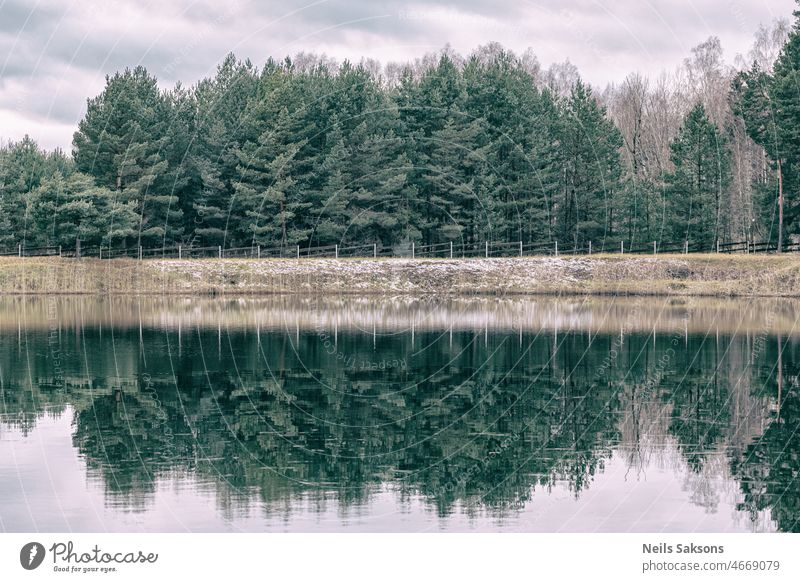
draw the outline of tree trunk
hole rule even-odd
[[[780,333],[777,338],[778,357],[777,364],[777,416],[779,422],[780,418],[782,395],[782,385],[783,381],[782,372],[782,345]]]
[[[287,242],[287,231],[285,215],[284,207],[284,203],[281,199],[280,205],[281,223],[282,234],[281,247],[282,249],[286,246]]]
[[[778,188],[779,223],[778,226],[778,247],[777,252],[781,254],[783,246],[783,219],[784,199],[783,194],[782,171],[782,167],[780,159],[778,159],[777,164]]]

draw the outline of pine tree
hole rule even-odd
[[[348,207],[352,201],[352,180],[349,170],[350,152],[337,117],[334,113],[331,122],[331,127],[326,134],[327,152],[318,170],[322,187],[315,193],[311,193],[312,206],[311,211],[314,217],[310,244],[324,246],[342,242],[348,223]]]
[[[25,136],[21,141],[9,144],[0,155],[0,220],[8,227],[0,235],[4,246],[21,244],[29,246],[35,245],[35,232],[29,214],[29,194],[39,186],[47,170],[46,155],[29,136]],[[31,240],[33,245],[26,241]]]
[[[563,190],[559,215],[560,223],[559,238],[577,248],[584,248],[590,241],[599,242],[613,235],[614,211],[620,186],[621,167],[619,150],[623,144],[619,132],[606,115],[605,109],[599,105],[582,82],[578,82],[564,104],[564,112],[560,140],[564,166]]]
[[[671,145],[671,159],[675,170],[666,176],[667,190],[667,230],[672,240],[682,240],[708,251],[714,250],[723,230],[723,218],[720,213],[722,192],[730,182],[730,165],[726,141],[715,126],[708,118],[702,104],[697,104],[688,114],[679,134]]]
[[[170,147],[169,128],[170,124],[169,107],[157,86],[156,80],[141,66],[107,78],[105,90],[97,97],[89,100],[86,115],[81,121],[73,139],[75,161],[78,170],[93,176],[99,185],[118,191],[125,201],[135,201],[140,218],[140,224],[137,235],[128,242],[148,246],[176,243],[182,232],[180,205],[175,194],[175,167],[170,168],[167,158]]]
[[[427,182],[432,194],[430,201],[440,216],[435,241],[440,242],[460,242],[472,245],[485,238],[491,229],[491,210],[488,200],[489,193],[486,188],[487,159],[489,148],[486,129],[481,119],[471,119],[468,115],[454,113],[446,121],[444,127],[431,133],[431,141],[435,146],[427,158]]]
[[[304,143],[293,140],[291,115],[285,107],[280,112],[272,127],[266,130],[257,142],[249,142],[238,152],[240,178],[235,187],[239,206],[243,213],[237,226],[237,234],[243,244],[285,248],[302,242],[308,233],[299,233],[292,227],[296,213],[308,207],[297,195],[293,173],[297,164],[297,156]]]
[[[58,173],[47,179],[31,194],[31,215],[45,244],[76,248],[78,244],[86,246],[116,246],[135,235],[139,224],[139,218],[133,201],[121,202],[118,193],[104,187],[96,186],[91,176],[79,172],[66,177]]]
[[[778,163],[779,197],[779,212],[782,216],[781,225],[785,224],[787,230],[793,233],[798,232],[800,213],[800,148],[800,128],[797,123],[800,118],[800,99],[798,99],[798,87],[800,87],[800,9],[795,13],[795,21],[792,31],[775,64],[774,71],[768,90],[770,112],[774,115],[775,128],[766,143],[771,139],[774,143],[772,158]],[[783,242],[783,227],[779,232],[780,248]]]
[[[555,208],[561,187],[563,160],[560,146],[562,121],[560,112],[555,97],[549,90],[545,89],[541,93],[537,101],[529,106],[530,124],[526,129],[526,138],[524,142],[526,157],[523,163],[518,182],[523,202],[520,217],[522,228],[520,239],[525,242],[550,244],[555,236]]]
[[[465,92],[461,75],[452,58],[447,54],[442,54],[435,68],[426,71],[417,84],[407,77],[401,90],[400,102],[403,109],[401,120],[410,137],[407,151],[411,164],[415,169],[409,176],[410,184],[414,189],[416,199],[412,202],[410,211],[415,215],[415,229],[408,232],[418,231],[421,235],[421,243],[432,244],[449,240],[440,229],[449,222],[446,208],[441,205],[439,196],[441,186],[434,177],[447,169],[434,166],[437,149],[443,144],[435,136],[447,127],[448,120],[461,115]]]
[[[191,210],[186,211],[187,217],[191,217],[192,243],[198,246],[218,245],[225,244],[230,222],[237,220],[231,213],[235,192],[238,161],[236,151],[242,147],[247,132],[246,115],[248,104],[255,96],[257,87],[257,72],[250,63],[238,61],[233,54],[229,54],[218,68],[214,78],[201,81],[195,89],[194,98],[197,105],[195,140],[191,152],[191,164],[198,176],[199,182],[191,199]]]
[[[797,123],[800,113],[797,90],[800,79],[800,10],[795,12],[795,21],[792,31],[777,60],[772,74],[763,71],[756,62],[749,71],[738,74],[733,82],[732,97],[734,112],[743,118],[748,135],[765,150],[774,167],[774,189],[769,188],[770,180],[765,184],[767,195],[772,189],[775,202],[766,204],[768,213],[777,206],[778,248],[782,251],[784,243],[784,231],[792,233],[798,232],[800,212],[800,198],[796,195],[800,189],[800,130]]]
[[[31,247],[43,244],[43,236],[31,214],[32,193],[40,186],[43,181],[55,175],[68,176],[74,171],[74,165],[59,148],[50,153],[43,151],[30,137],[26,136],[21,140],[0,149],[0,246],[11,247],[20,244]]]
[[[768,241],[774,241],[781,238],[782,230],[777,217],[782,195],[783,179],[782,163],[778,153],[781,149],[775,115],[771,108],[769,91],[772,80],[771,76],[762,70],[754,63],[750,70],[739,73],[733,80],[730,97],[733,112],[743,121],[743,126],[747,136],[763,148],[764,162],[770,169],[767,175],[760,174],[753,182],[754,211],[761,220],[749,226],[748,239],[753,239],[756,235],[752,228],[764,225],[769,225],[765,236]]]
[[[369,123],[363,122],[353,131],[349,159],[352,200],[348,230],[345,241],[352,245],[373,243],[387,248],[408,234],[409,220],[409,201],[415,195],[408,182],[409,164],[404,152],[404,143],[390,130],[384,133],[381,129],[384,125],[376,120]]]

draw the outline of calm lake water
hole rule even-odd
[[[777,301],[573,299],[374,300],[349,298],[172,299],[20,298],[0,298],[0,531],[23,531],[796,531],[800,530],[800,345],[796,328],[800,304]]]

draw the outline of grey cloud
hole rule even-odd
[[[678,66],[691,47],[713,34],[721,38],[729,63],[736,52],[744,52],[759,22],[767,23],[777,16],[789,16],[795,5],[793,0],[734,0],[722,4],[717,0],[605,0],[540,0],[536,1],[458,0],[327,0],[232,0],[228,3],[211,0],[117,0],[66,3],[54,0],[25,4],[19,0],[0,0],[0,54],[7,56],[0,64],[0,110],[13,111],[19,117],[14,129],[0,128],[0,138],[16,138],[26,119],[50,120],[61,128],[80,117],[86,99],[101,90],[104,75],[131,65],[144,64],[165,87],[179,80],[188,85],[211,73],[229,50],[260,65],[270,56],[279,58],[302,51],[325,53],[334,59],[376,57],[386,60],[412,60],[448,44],[461,53],[495,40],[520,53],[531,46],[544,67],[569,58],[590,82],[618,81],[630,69],[656,75],[661,68]],[[64,133],[62,146],[68,146],[71,134]]]
[[[48,7],[40,7],[32,3],[20,2],[16,0],[6,0],[0,3],[0,35],[16,36],[21,32],[38,32],[58,21],[59,17],[59,11]]]

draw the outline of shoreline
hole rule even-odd
[[[289,259],[114,259],[0,258],[0,295],[165,295],[240,296],[293,295],[437,296],[553,296],[734,297],[800,297],[800,254],[766,255],[607,255],[548,257],[443,259],[363,259],[359,258]]]

